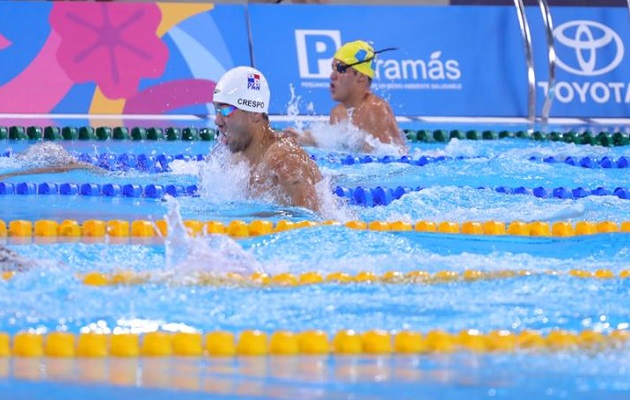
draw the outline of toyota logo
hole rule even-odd
[[[620,36],[613,30],[607,26],[595,21],[585,20],[568,21],[554,29],[554,38],[568,49],[563,54],[564,61],[558,56],[557,64],[564,70],[577,75],[588,76],[595,76],[604,74],[616,68],[622,61],[624,54],[624,47]],[[563,49],[558,49],[561,54]]]

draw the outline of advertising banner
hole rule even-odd
[[[327,114],[334,104],[330,98],[328,89],[332,58],[336,49],[345,42],[361,39],[372,42],[376,50],[387,47],[399,47],[398,51],[383,53],[379,58],[373,90],[391,101],[395,114],[403,116],[478,116],[527,117],[528,81],[524,43],[515,6],[382,7],[332,6],[268,7],[251,5],[251,27],[254,40],[254,61],[256,66],[268,75],[272,91],[272,112],[285,114],[289,103],[295,111],[291,88],[299,99],[299,113]],[[630,44],[630,25],[626,8],[566,7],[552,7],[554,45],[557,57],[555,92],[551,110],[551,117],[630,117],[630,61],[625,53]],[[527,7],[526,13],[532,36],[536,83],[536,112],[540,117],[549,85],[548,39],[539,7]]]
[[[396,115],[413,115],[474,116],[481,115],[504,116],[523,115],[527,113],[527,76],[524,47],[520,32],[516,10],[512,7],[429,7],[398,6],[382,7],[343,6],[316,6],[272,7],[264,5],[251,5],[249,11],[253,41],[254,63],[268,77],[272,92],[271,113],[285,113],[292,97],[291,87],[300,98],[299,113],[327,114],[334,105],[328,92],[333,54],[342,43],[359,39],[371,42],[376,50],[388,47],[398,47],[397,51],[386,52],[378,57],[373,90],[390,101]]]
[[[627,8],[590,8],[556,7],[552,11],[554,47],[557,58],[555,88],[551,111],[551,116],[587,117],[630,117],[630,60],[626,54],[630,46],[630,25]],[[533,36],[537,83],[537,94],[539,113],[549,88],[549,59],[546,41],[545,30],[539,9],[528,9],[528,17]]]
[[[393,46],[399,49],[378,55],[373,90],[390,101],[397,116],[474,116],[527,117],[528,86],[524,44],[514,6],[393,6],[247,5],[219,5],[195,3],[41,2],[0,2],[0,113],[157,114],[206,114],[212,111],[211,100],[215,83],[226,70],[238,65],[254,65],[267,76],[272,90],[271,114],[328,114],[334,105],[328,90],[333,54],[343,43],[359,39],[370,41],[376,50]],[[630,113],[630,61],[626,56],[630,38],[630,26],[626,8],[555,7],[551,9],[557,65],[551,117],[628,117]],[[537,115],[541,115],[542,107],[550,87],[547,40],[539,7],[527,7],[527,17],[532,33],[536,82]]]
[[[206,114],[212,110],[211,101],[215,83],[228,68],[251,64],[244,6],[237,5],[216,6],[207,3],[93,2],[0,2],[0,113],[157,114]]]

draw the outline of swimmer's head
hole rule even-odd
[[[357,40],[358,41],[349,42],[340,47],[333,57],[343,63],[346,67],[350,66],[359,72],[371,78],[374,78],[375,72],[375,67],[376,63],[375,58],[376,53],[371,45],[365,41]]]
[[[270,91],[267,81],[263,74],[255,68],[243,66],[239,66],[227,71],[221,78],[217,84],[214,91],[213,102],[231,105],[241,110],[250,112],[267,114],[269,109]]]

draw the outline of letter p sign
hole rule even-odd
[[[341,44],[340,30],[295,30],[295,35],[300,78],[305,79],[312,78],[328,78],[331,64],[334,54]]]

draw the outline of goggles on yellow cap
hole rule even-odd
[[[338,49],[334,56],[334,58],[342,62],[335,65],[335,70],[339,73],[344,74],[348,68],[353,67],[358,71],[372,78],[374,77],[375,71],[375,64],[374,60],[377,54],[388,51],[395,50],[398,48],[386,48],[378,51],[374,51],[371,45],[364,41],[356,41],[347,43]]]

